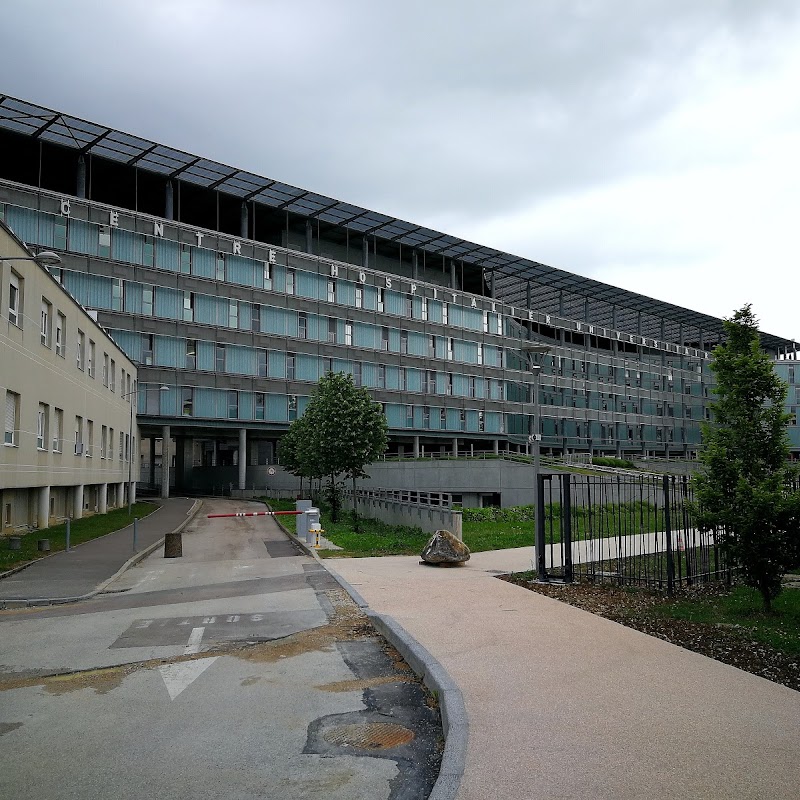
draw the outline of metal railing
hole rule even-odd
[[[561,580],[568,582],[578,579],[617,585],[634,585],[666,590],[669,594],[677,587],[712,581],[730,581],[731,569],[715,532],[701,532],[694,527],[692,515],[692,493],[686,477],[666,475],[610,478],[566,473],[540,476],[539,506],[536,516],[537,573],[541,580]]]

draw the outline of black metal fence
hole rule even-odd
[[[616,585],[635,585],[672,591],[675,587],[730,579],[730,572],[716,532],[701,532],[694,527],[691,506],[691,490],[686,476],[592,476],[568,473],[540,475],[536,520],[537,570],[539,579],[571,581],[581,579]]]

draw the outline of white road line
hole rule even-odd
[[[202,639],[205,628],[203,627],[197,627],[192,629],[188,642],[184,650],[184,655],[199,653]]]

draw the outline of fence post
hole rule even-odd
[[[667,587],[668,595],[672,596],[674,591],[675,566],[674,561],[670,511],[670,484],[669,475],[664,474],[662,479],[664,500],[664,515],[667,563]]]
[[[571,484],[572,474],[567,472],[564,476],[562,503],[562,541],[564,570],[563,574],[565,583],[571,583],[573,579],[572,548],[572,528],[571,505]]]
[[[133,553],[137,553],[137,546],[138,524],[138,518],[134,517],[133,526]]]
[[[546,568],[545,555],[545,522],[544,481],[544,476],[540,474],[537,477],[537,489],[535,519],[535,542],[537,565],[537,578],[541,581],[547,581],[548,579]]]
[[[65,550],[70,553],[70,547],[71,525],[71,521],[68,516],[66,519],[66,535]]]

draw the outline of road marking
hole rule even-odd
[[[186,646],[184,649],[184,655],[194,654],[199,652],[202,639],[205,628],[203,627],[196,627],[193,628]]]
[[[207,669],[218,657],[207,658],[167,665],[158,668],[172,701],[179,695]]]

